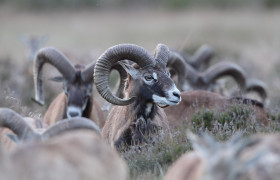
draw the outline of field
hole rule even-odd
[[[142,46],[152,53],[158,43],[163,43],[174,49],[191,53],[204,43],[210,45],[215,51],[214,63],[225,60],[230,60],[238,63],[243,67],[250,78],[257,78],[265,82],[268,88],[269,102],[267,110],[277,121],[279,116],[280,98],[280,26],[279,22],[280,16],[280,9],[244,8],[232,9],[210,8],[191,8],[176,10],[171,10],[136,8],[116,10],[112,9],[77,10],[33,11],[22,10],[5,7],[0,7],[0,106],[13,108],[23,115],[42,117],[47,107],[40,107],[30,100],[34,96],[32,72],[30,68],[33,64],[27,59],[28,49],[20,40],[20,36],[38,36],[47,35],[48,39],[43,46],[52,46],[62,51],[70,58],[72,62],[88,64],[98,58],[107,48],[120,43],[132,43]],[[129,154],[125,155],[131,169],[132,179],[161,179],[167,168],[179,155],[190,149],[184,132],[172,139],[166,137],[156,148],[148,149],[136,155]],[[47,105],[60,92],[62,85],[47,81],[48,77],[53,77],[59,73],[49,67],[44,69]],[[266,127],[255,129],[245,129],[250,134],[257,132],[273,132],[278,131],[278,121],[270,129]],[[231,127],[223,132],[216,131],[215,137],[221,140],[227,139],[234,131]],[[160,154],[157,149],[168,149]],[[96,94],[97,99],[103,104],[103,100]],[[198,127],[194,125],[194,129]]]

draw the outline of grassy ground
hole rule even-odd
[[[35,12],[22,11],[4,7],[0,7],[0,82],[0,106],[13,108],[24,115],[35,116],[41,116],[46,109],[33,104],[30,98],[34,95],[32,76],[27,72],[30,67],[27,58],[27,49],[19,39],[20,35],[48,35],[49,39],[44,45],[53,46],[61,50],[74,62],[87,64],[94,60],[109,47],[119,43],[133,43],[144,47],[152,53],[157,43],[166,43],[171,49],[184,50],[191,52],[201,45],[205,43],[213,47],[216,52],[214,62],[225,60],[231,60],[240,64],[246,71],[249,77],[262,79],[268,86],[270,105],[268,109],[276,120],[271,129],[263,128],[251,128],[252,124],[242,124],[240,129],[247,127],[247,134],[258,132],[273,132],[278,131],[280,97],[278,93],[280,89],[280,26],[278,22],[280,18],[280,10],[242,9],[228,10],[214,9],[189,9],[177,11],[168,11],[140,9],[128,9],[120,11],[113,10],[71,11]],[[136,153],[134,149],[124,156],[127,160],[131,170],[132,179],[161,179],[169,165],[184,152],[191,148],[188,142],[184,131],[180,131],[172,137],[164,137],[162,141],[153,147],[143,147],[141,152]],[[233,133],[233,126],[226,123],[227,127],[221,122],[227,122],[226,118],[232,118],[232,113],[217,115],[207,112],[195,115],[192,126],[195,131],[202,128],[209,128],[199,122],[206,122],[209,117],[217,119],[210,128],[214,128],[213,134],[218,140]],[[46,99],[48,104],[61,90],[61,86],[50,82],[46,82]],[[45,71],[46,79],[58,73],[48,66]],[[242,118],[249,115],[243,112]],[[95,96],[104,103],[98,95]]]

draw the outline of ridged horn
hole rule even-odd
[[[112,70],[115,70],[119,72],[120,78],[119,86],[116,93],[116,96],[120,98],[123,98],[123,92],[125,87],[125,83],[127,78],[127,73],[122,66],[118,63],[117,63],[113,65]]]
[[[92,62],[91,64],[87,65],[85,69],[83,70],[82,70],[81,74],[84,81],[87,82],[93,82],[93,76],[95,64],[97,62]]]
[[[171,67],[178,75],[178,82],[177,87],[182,90],[186,78],[192,83],[193,83],[197,80],[198,76],[198,74],[195,69],[192,68],[189,64],[185,63],[185,61],[183,57],[178,53],[173,51],[170,51],[167,67]]]
[[[115,70],[119,72],[120,76],[120,82],[117,93],[115,94],[119,97],[122,98],[123,91],[125,83],[126,77],[127,79],[127,74],[125,70],[122,67],[122,66],[117,63],[115,64],[114,64],[111,70]],[[82,76],[85,82],[93,82],[93,76],[95,64],[97,62],[94,62],[90,64],[86,66],[86,67],[82,72]]]
[[[54,48],[52,47],[47,47],[39,50],[35,57],[33,68],[34,73],[33,77],[34,77],[35,97],[35,101],[43,106],[44,102],[44,91],[43,87],[42,70],[44,63],[48,63],[52,65],[62,74],[65,79],[70,80],[73,78],[75,71],[74,67],[67,57],[65,56],[60,52]]]
[[[141,68],[150,65],[155,66],[156,62],[152,56],[143,48],[139,46],[131,44],[120,44],[115,46],[114,46],[105,51],[99,58],[96,63],[94,71],[94,82],[98,91],[103,98],[109,102],[115,105],[127,105],[132,103],[135,99],[135,97],[131,97],[130,99],[121,99],[111,93],[109,86],[109,74],[112,67],[116,62],[123,60],[129,60],[134,62],[138,64]]]
[[[191,65],[196,69],[199,71],[201,71],[205,70],[214,54],[214,53],[211,47],[207,45],[202,45],[195,53],[191,58]]]
[[[212,83],[219,78],[225,76],[229,76],[233,77],[238,84],[241,90],[245,90],[246,82],[246,76],[244,70],[238,65],[234,63],[230,62],[221,62],[209,67],[203,74],[202,72],[202,76],[204,80],[207,84],[211,84]]]
[[[162,44],[158,44],[155,51],[154,57],[156,61],[160,61],[161,62],[165,65],[167,64],[169,57],[169,49],[166,45]]]
[[[0,126],[3,127],[9,128],[11,130],[17,135],[20,140],[27,140],[35,138],[39,136],[36,132],[33,131],[33,130],[21,115],[10,109],[6,108],[0,108]]]
[[[62,133],[74,130],[85,129],[96,131],[96,132],[101,133],[101,131],[99,127],[92,121],[86,118],[78,117],[80,118],[76,118],[66,119],[62,120],[51,126],[42,134],[42,139],[48,139],[55,136],[62,134]]]
[[[262,99],[262,100],[264,103],[267,97],[267,88],[266,84],[262,81],[255,79],[250,79],[252,80],[248,80],[247,83],[246,88],[246,92],[250,92],[253,91],[258,93]]]

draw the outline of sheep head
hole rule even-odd
[[[160,44],[157,47],[154,57],[153,57],[143,48],[136,45],[128,44],[122,44],[111,47],[105,53],[100,56],[96,63],[94,77],[94,81],[96,85],[98,91],[104,99],[113,104],[118,105],[126,105],[130,104],[136,100],[136,96],[144,97],[146,101],[150,101],[155,103],[162,107],[170,105],[175,105],[179,103],[181,99],[180,92],[176,87],[174,83],[170,77],[170,75],[166,67],[166,65],[169,55],[169,50],[167,46]],[[126,92],[129,92],[125,96],[130,99],[121,99],[112,94],[109,88],[109,73],[112,66],[118,62],[119,62],[129,75],[128,82],[126,86]],[[133,66],[118,61],[126,60],[124,59],[130,60],[138,64]]]
[[[59,82],[63,82],[63,88],[64,92],[67,97],[67,105],[66,114],[68,118],[77,117],[81,117],[83,113],[88,105],[89,101],[91,101],[92,95],[92,90],[93,78],[88,78],[86,82],[83,74],[82,73],[85,68],[83,65],[81,65],[77,64],[76,66],[75,64],[75,73],[72,79],[68,80],[66,79],[62,76],[51,78],[51,80]]]
[[[90,64],[86,67],[82,65],[73,66],[71,62],[62,53],[51,47],[47,47],[40,50],[37,54],[34,61],[34,75],[35,97],[35,101],[42,105],[44,104],[44,95],[42,75],[42,69],[44,64],[48,63],[55,67],[62,75],[62,76],[57,77],[50,79],[59,82],[63,82],[63,88],[65,93],[67,97],[67,109],[66,113],[68,118],[77,117],[81,117],[83,112],[86,108],[88,103],[91,99],[92,95],[93,75],[93,71],[95,63]]]

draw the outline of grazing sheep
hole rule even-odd
[[[171,52],[168,61],[167,65],[173,72],[178,74],[178,88],[184,91],[187,90],[208,90],[213,91],[216,84],[216,80],[222,77],[229,76],[233,78],[238,84],[240,89],[244,91],[246,84],[246,78],[244,70],[236,64],[231,62],[224,62],[218,63],[208,68],[204,72],[200,72],[187,63],[185,61],[183,57],[178,53],[176,52]]]
[[[35,97],[35,101],[42,105],[44,104],[44,93],[42,75],[42,71],[44,63],[48,63],[57,68],[62,75],[62,77],[57,77],[52,80],[63,82],[63,88],[64,92],[58,95],[58,96],[50,105],[48,109],[45,114],[43,122],[49,125],[53,124],[57,121],[67,118],[78,117],[84,117],[93,120],[99,127],[103,127],[105,118],[103,113],[99,105],[94,99],[92,94],[93,78],[93,70],[96,63],[92,63],[85,67],[82,65],[77,65],[74,67],[68,59],[62,53],[51,47],[43,48],[37,53],[34,62],[34,77]]]
[[[244,70],[236,64],[231,62],[224,62],[218,63],[210,67],[202,72],[197,70],[184,61],[186,61],[179,53],[175,52],[171,52],[167,65],[174,77],[177,73],[177,86],[184,91],[187,90],[206,90],[219,93],[225,96],[226,92],[222,85],[217,80],[222,77],[227,76],[232,77],[236,81],[239,86],[239,90],[235,90],[235,91],[228,95],[232,97],[242,94],[242,95],[250,97],[249,94],[250,92],[254,92],[258,94],[260,98],[255,96],[254,99],[260,100],[264,105],[268,105],[267,94],[267,90],[265,83],[259,80],[255,79],[251,79],[247,80]]]
[[[17,148],[17,144],[21,145],[23,143],[30,141],[40,140],[44,140],[70,130],[75,129],[89,129],[94,130],[100,132],[99,127],[94,123],[85,118],[79,117],[81,118],[74,118],[67,120],[63,120],[47,128],[43,127],[39,120],[34,119],[30,118],[24,118],[11,109],[5,108],[0,108],[0,127],[7,128],[2,130],[1,135],[1,143],[8,151],[12,151]],[[9,139],[5,134],[9,133]],[[11,130],[14,134],[10,133]]]
[[[273,180],[279,179],[280,173],[280,138],[279,134],[272,134],[264,135],[265,134],[254,135],[239,141],[240,135],[236,136],[227,142],[223,143],[216,142],[209,136],[204,134],[202,137],[188,133],[190,139],[191,139],[194,150],[185,154],[174,163],[165,176],[165,180],[174,180],[172,179],[181,180],[223,180],[227,179],[230,180],[243,180],[247,179],[258,180],[266,180],[268,179]]]
[[[64,133],[58,136],[48,139],[43,142],[27,143],[20,147],[13,153],[0,158],[0,169],[1,179],[5,179],[14,180],[18,179],[27,180],[31,179],[42,180],[59,180],[63,179],[72,180],[100,180],[98,179],[107,180],[127,180],[129,175],[127,166],[124,161],[120,157],[117,152],[112,149],[102,138],[96,131],[84,130],[79,130],[68,133]]]
[[[266,125],[268,124],[268,120],[265,112],[261,103],[257,101],[244,98],[231,98],[225,97],[217,93],[207,91],[199,90],[183,92],[181,94],[182,100],[179,105],[175,106],[170,106],[164,109],[170,126],[176,128],[181,126],[183,122],[190,123],[192,116],[196,113],[202,110],[208,109],[217,112],[223,112],[234,105],[240,105],[251,109],[252,113],[254,113],[256,118],[258,122],[264,123]]]
[[[94,72],[94,81],[98,91],[104,99],[113,104],[119,106],[114,106],[107,117],[106,122],[102,131],[102,135],[110,145],[119,148],[122,144],[129,145],[140,143],[144,141],[146,135],[147,137],[161,128],[168,129],[168,123],[164,111],[159,107],[165,107],[171,105],[175,105],[179,103],[181,99],[179,91],[170,77],[166,65],[168,59],[169,53],[168,47],[162,44],[158,44],[154,57],[143,48],[139,46],[130,44],[120,44],[110,48],[104,53],[97,60]],[[111,67],[118,61],[128,73],[128,77],[124,91],[124,97],[127,99],[121,99],[113,95],[109,88],[109,75]],[[137,64],[131,65],[119,61],[127,59],[134,62]]]

